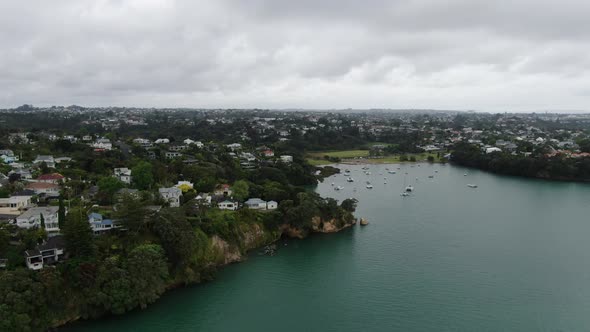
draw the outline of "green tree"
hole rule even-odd
[[[195,253],[196,238],[193,229],[183,212],[177,209],[166,209],[157,214],[157,219],[153,224],[154,233],[159,237],[163,246],[166,251],[168,258],[172,264],[177,265],[181,264],[185,265],[189,263],[191,256]]]
[[[60,193],[59,199],[58,216],[58,224],[60,229],[63,229],[65,223],[66,217],[65,207],[63,199],[63,197]]]
[[[249,186],[247,182],[243,180],[237,180],[232,187],[233,196],[239,201],[243,201],[247,199],[249,194]]]
[[[114,215],[114,220],[125,229],[129,231],[133,235],[140,233],[146,225],[147,221],[147,211],[145,207],[145,203],[138,197],[136,195],[128,194],[124,194],[119,196]]]
[[[95,247],[93,234],[89,223],[86,219],[86,215],[81,208],[73,208],[68,215],[62,232],[64,236],[66,247],[68,254],[74,257],[86,258],[95,256],[96,247]]]
[[[342,201],[341,206],[341,208],[348,212],[354,212],[356,209],[358,201],[357,200],[353,198],[349,198]]]
[[[141,308],[145,308],[148,304],[153,303],[165,291],[169,274],[166,261],[162,247],[154,244],[143,244],[133,249],[130,253],[127,262],[130,280],[132,281],[133,289],[136,297],[137,303]]]
[[[17,269],[17,270],[0,273],[0,331],[39,331],[46,330],[49,326],[51,319],[46,299],[44,295],[42,283],[35,281],[33,272],[25,269]]]
[[[154,182],[154,178],[152,169],[152,165],[148,162],[144,161],[140,161],[136,166],[132,168],[133,183],[137,189],[143,190],[147,190],[151,188]]]
[[[45,223],[45,219],[42,213],[40,215],[40,225],[42,229],[45,229],[46,227]]]

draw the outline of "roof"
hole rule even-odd
[[[39,182],[31,182],[33,183],[29,183],[25,188],[34,190],[37,189],[48,189],[59,188],[58,184]]]
[[[97,213],[91,213],[88,215],[89,219],[101,219],[103,218],[101,214]]]
[[[248,205],[253,204],[260,204],[265,203],[267,202],[259,198],[250,198],[244,203]]]
[[[41,175],[36,179],[39,180],[60,180],[64,178],[64,176],[58,173],[52,173],[50,174],[45,174]]]
[[[52,162],[54,161],[54,157],[51,155],[37,155],[36,159],[34,160],[37,162],[48,161]]]
[[[181,194],[182,190],[176,187],[171,187],[169,188],[159,188],[159,193],[166,193]]]
[[[227,200],[224,201],[219,203],[220,204],[235,204],[235,202]]]
[[[65,246],[65,240],[63,236],[59,235],[56,236],[50,237],[49,237],[46,242],[38,246],[37,249],[41,251],[50,249],[59,248],[64,248]]]
[[[53,214],[57,214],[59,208],[56,206],[49,206],[45,207],[35,207],[28,210],[16,218],[19,219],[26,219],[30,218],[34,216],[38,216],[41,214],[47,214],[45,215]]]

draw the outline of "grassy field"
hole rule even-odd
[[[316,152],[308,153],[307,157],[307,161],[314,166],[320,166],[334,163],[324,159],[324,156],[335,157],[340,158],[342,163],[378,164],[397,163],[401,163],[400,159],[400,155],[393,155],[381,157],[369,158],[369,150],[344,150],[342,151],[336,151]],[[434,162],[440,162],[440,160],[435,153],[421,153],[417,154],[404,154],[409,158],[413,156],[416,158],[416,162],[422,162],[427,161],[428,156],[434,157]]]

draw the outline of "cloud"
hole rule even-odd
[[[11,107],[26,103],[41,105],[79,104],[83,105],[223,107],[314,108],[441,108],[510,111],[589,109],[590,62],[585,55],[590,51],[590,21],[584,16],[590,9],[590,2],[567,0],[557,3],[527,0],[511,1],[456,0],[336,1],[239,0],[199,1],[148,0],[39,1],[25,3],[6,1],[0,5],[0,106]]]

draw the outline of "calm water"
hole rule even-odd
[[[250,261],[225,268],[214,282],[171,292],[146,310],[93,322],[82,322],[69,327],[67,331],[392,331],[532,331],[590,331],[590,185],[541,181],[498,176],[457,167],[424,164],[419,167],[388,165],[370,166],[371,176],[364,175],[359,166],[347,166],[357,182],[347,183],[343,175],[333,176],[318,187],[318,193],[340,199],[354,196],[360,200],[357,216],[369,218],[370,225],[331,235],[316,235],[301,241],[289,240],[274,257],[252,255]],[[412,197],[399,197],[405,178],[416,190]],[[331,181],[346,188],[341,191],[333,191]],[[376,187],[370,191],[364,187],[368,179]],[[468,182],[480,185],[477,189],[467,188]],[[396,170],[396,175],[387,174],[386,167]]]

